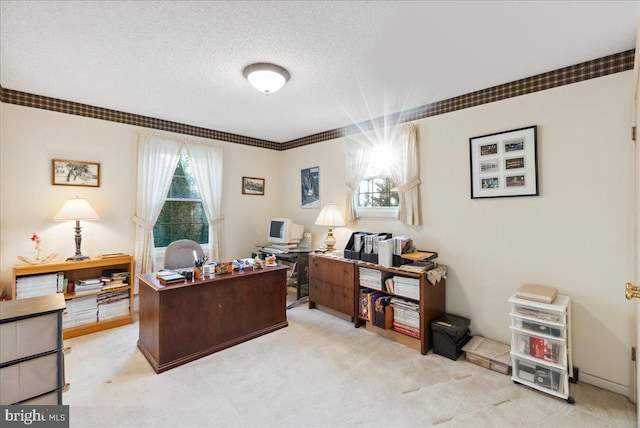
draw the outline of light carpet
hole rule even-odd
[[[510,377],[469,363],[462,357],[456,362],[435,354],[422,355],[414,350],[388,340],[320,310],[311,310],[304,304],[287,311],[288,327],[159,374],[155,373],[137,347],[138,323],[64,341],[70,349],[65,358],[66,380],[71,386],[63,395],[64,404],[70,405],[70,425],[74,427],[423,427],[634,427],[636,418],[635,407],[626,397],[582,383],[569,386],[576,403],[572,405],[563,400],[513,383]]]

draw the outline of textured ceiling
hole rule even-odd
[[[374,2],[278,1],[211,2],[207,1],[1,1],[0,6],[0,83],[1,87],[277,142],[284,142],[401,110],[430,103],[634,48],[640,8],[638,1],[522,1]],[[254,90],[241,74],[244,66],[256,62],[273,62],[288,69],[292,77],[282,90],[268,97]]]

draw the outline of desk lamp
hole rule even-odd
[[[63,206],[54,218],[54,221],[64,221],[75,220],[75,236],[76,252],[74,256],[66,259],[68,261],[80,261],[90,258],[81,254],[81,233],[80,220],[99,220],[99,217],[86,199],[77,197],[67,200]]]
[[[333,203],[329,203],[323,207],[315,223],[316,225],[329,227],[328,233],[324,241],[328,252],[333,252],[336,241],[333,235],[332,230],[333,227],[345,226],[344,218],[337,206]]]

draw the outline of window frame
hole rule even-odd
[[[168,202],[197,202],[202,204],[202,198],[187,198],[165,197],[162,210],[164,209],[164,205]],[[179,158],[173,173],[171,185],[173,185],[173,181],[177,170],[184,156],[190,164],[191,161],[188,155],[183,149],[180,154]],[[158,247],[155,246],[155,231],[154,234],[154,248],[157,250],[153,253],[156,260],[160,257],[164,258],[164,252],[167,248],[166,246]],[[205,254],[208,254],[209,244],[208,240],[206,243],[199,243],[205,252]],[[198,195],[200,191],[197,187],[197,183],[195,177],[191,174],[189,174],[189,178],[196,184]],[[210,227],[205,215],[205,221],[207,228]],[[154,225],[153,230],[159,222],[159,218]],[[171,192],[171,186],[166,194],[169,195]],[[183,171],[185,171],[185,179],[187,173],[185,168],[183,167]],[[207,232],[207,240],[209,236]]]
[[[360,186],[363,181],[372,179],[373,178],[384,178],[393,182],[394,186],[397,187],[390,174],[384,175],[376,174],[378,175],[372,175],[364,176],[358,187],[358,196],[357,198],[358,204],[356,208],[358,213],[359,218],[382,219],[388,219],[393,220],[397,219],[399,206],[373,206],[367,207],[359,205],[360,201]],[[398,193],[398,202],[400,196]]]

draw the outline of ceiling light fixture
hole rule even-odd
[[[268,95],[281,89],[291,76],[288,71],[282,67],[271,63],[256,63],[248,66],[243,70],[243,74],[252,85],[259,91]]]

